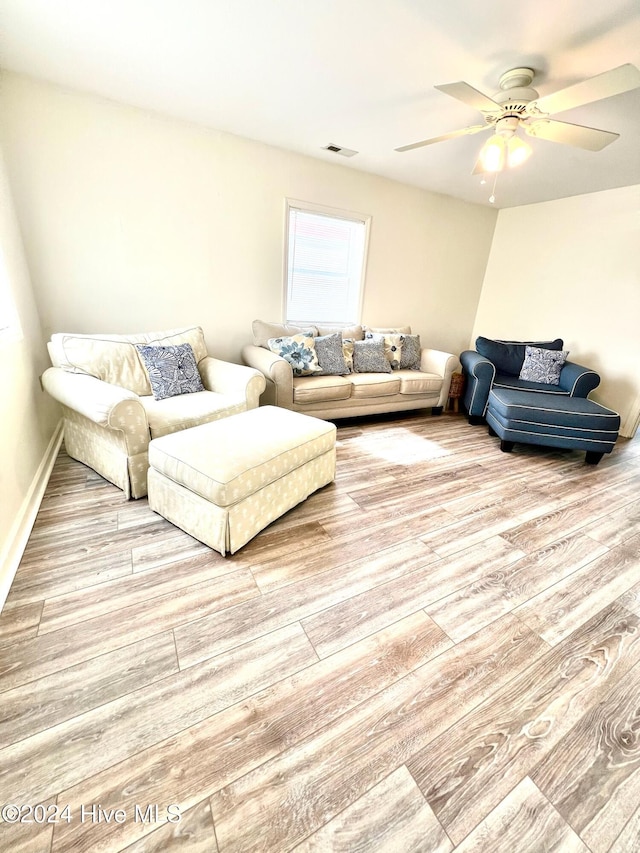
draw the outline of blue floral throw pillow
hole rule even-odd
[[[315,348],[313,335],[298,334],[293,336],[268,339],[268,348],[273,352],[283,358],[291,364],[294,376],[306,376],[321,372]]]
[[[525,357],[519,376],[523,380],[552,385],[558,385],[561,371],[569,352],[562,350],[558,351],[526,346]]]
[[[190,344],[184,343],[177,345],[158,346],[144,345],[136,345],[148,373],[154,399],[160,400],[179,395],[205,391],[198,369],[194,353]]]

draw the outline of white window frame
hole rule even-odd
[[[300,324],[317,322],[321,325],[338,327],[347,327],[361,322],[368,255],[371,215],[326,206],[310,202],[294,199],[286,199],[285,208],[284,233],[283,299],[282,312],[283,320],[287,323]],[[294,318],[288,316],[289,274],[289,261],[290,239],[289,231],[290,213],[292,209],[310,213],[322,215],[335,219],[349,220],[362,223],[365,227],[364,232],[363,257],[360,278],[357,283],[358,291],[356,314],[353,318],[345,319],[325,320],[321,321],[316,318]]]

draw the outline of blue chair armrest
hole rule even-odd
[[[488,397],[492,386],[496,371],[493,363],[475,351],[468,350],[461,353],[460,359],[466,379],[465,391],[463,397],[463,404],[469,416],[483,416],[488,402]]]
[[[559,386],[564,390],[568,392],[570,396],[576,397],[587,398],[588,394],[600,385],[600,378],[599,374],[588,368],[573,362],[565,362],[559,378]]]

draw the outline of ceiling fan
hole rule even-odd
[[[522,162],[531,152],[530,147],[515,134],[520,127],[529,136],[593,151],[599,151],[619,137],[617,133],[550,119],[551,115],[629,91],[640,86],[640,72],[634,65],[627,63],[554,93],[540,97],[535,89],[530,87],[535,75],[532,69],[523,67],[511,69],[503,74],[499,81],[500,91],[490,97],[463,81],[435,86],[435,88],[480,111],[485,123],[471,126],[395,149],[402,152],[493,128],[494,132],[481,151],[473,173],[496,172]]]

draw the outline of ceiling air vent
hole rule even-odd
[[[340,155],[346,157],[351,157],[357,154],[358,152],[354,150],[348,149],[334,144],[330,144],[325,146],[323,150],[326,150]]]

